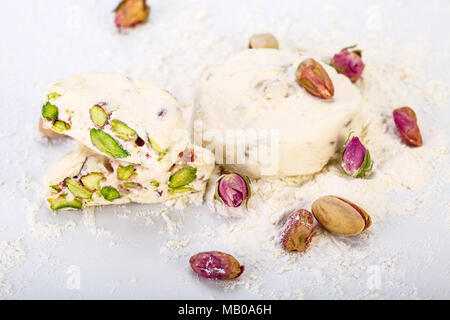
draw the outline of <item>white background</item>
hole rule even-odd
[[[211,281],[200,280],[190,271],[188,263],[189,254],[204,249],[211,244],[195,244],[187,251],[161,254],[160,249],[173,235],[168,234],[166,224],[161,217],[155,217],[153,225],[146,225],[146,218],[134,216],[129,210],[145,210],[145,206],[130,205],[123,210],[129,218],[121,218],[121,210],[101,209],[96,212],[96,227],[108,231],[103,236],[101,231],[93,232],[85,224],[80,212],[66,213],[54,216],[43,206],[36,215],[39,220],[62,225],[69,220],[76,224],[56,238],[44,239],[31,234],[29,206],[43,199],[38,185],[48,166],[72,146],[73,141],[61,139],[51,143],[36,134],[36,124],[39,117],[42,92],[48,83],[76,73],[91,71],[123,72],[135,75],[172,90],[186,103],[190,92],[172,77],[178,77],[177,71],[170,67],[171,59],[178,61],[186,55],[186,63],[199,63],[212,57],[194,57],[198,36],[221,39],[244,47],[249,34],[260,31],[283,30],[288,40],[317,29],[331,31],[337,29],[354,35],[350,41],[357,41],[377,32],[387,33],[401,44],[424,36],[438,53],[449,49],[450,1],[265,1],[183,1],[150,1],[152,10],[149,24],[119,35],[113,23],[112,11],[118,1],[18,0],[2,2],[0,65],[1,158],[0,175],[0,241],[16,244],[25,250],[26,260],[16,266],[2,270],[7,277],[0,280],[0,286],[12,285],[6,298],[187,298],[196,299],[222,298],[231,299],[284,297],[280,294],[272,296],[241,286],[233,290],[227,290]],[[402,274],[382,274],[382,287],[373,292],[373,297],[402,298],[412,297],[449,298],[450,293],[448,224],[443,223],[448,212],[448,189],[443,189],[429,213],[431,220],[397,217],[384,224],[385,232],[382,236],[383,246],[397,251],[406,248],[398,261]],[[215,227],[224,221],[216,219],[206,208],[190,208],[182,212],[175,212],[170,217],[183,224],[181,232]],[[342,292],[334,292],[325,284],[309,290],[304,298],[354,298],[368,290],[363,285],[371,274],[362,271],[354,285],[351,281]],[[296,283],[287,284],[282,275],[264,275],[265,292],[281,292],[303,287],[301,274]],[[70,275],[80,271],[81,289],[71,290]],[[446,105],[436,123],[448,126],[449,109]],[[449,70],[449,51],[446,60],[433,64],[432,68]],[[413,246],[426,241],[430,245],[432,256]],[[186,31],[194,34],[190,46],[186,47]],[[290,17],[292,24],[285,28],[285,17]],[[377,256],[375,252],[371,260],[374,265],[378,264]],[[440,169],[448,177],[449,165]],[[393,285],[398,279],[404,286],[397,288]],[[189,17],[195,18],[197,22],[189,24]],[[165,49],[173,55],[165,57]],[[203,27],[203,19],[209,20]]]

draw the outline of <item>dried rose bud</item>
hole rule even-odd
[[[366,176],[370,174],[372,169],[373,163],[371,159],[370,152],[363,145],[358,137],[353,137],[346,143],[341,153],[340,159],[340,163],[345,173],[351,176],[361,178]]]
[[[150,7],[146,4],[146,0],[122,0],[115,10],[115,23],[117,27],[133,27],[148,20],[150,10]]]
[[[303,209],[299,209],[301,210],[296,211],[289,216],[284,225],[281,237],[281,243],[285,250],[290,251],[294,251],[303,252],[307,250],[309,246],[312,239],[314,227],[314,222],[312,213]]]
[[[311,58],[309,58],[300,63],[297,69],[296,74],[296,78],[299,85],[306,89],[309,93],[317,97],[324,99],[328,99],[334,97],[334,87],[332,82],[329,76],[325,70],[320,63]]]
[[[417,118],[415,112],[409,107],[403,107],[398,109],[394,110],[393,115],[394,120],[397,128],[405,143],[411,146],[422,146],[422,137],[417,122]]]
[[[238,277],[242,274],[244,270],[244,266],[241,266],[239,262],[232,256],[228,254],[222,252],[216,251],[211,251],[209,252],[202,252],[195,255],[190,258],[190,263],[192,270],[201,276],[209,279],[220,280],[224,280],[233,279]]]
[[[356,48],[356,45],[354,46],[342,49],[340,53],[335,54],[331,62],[331,66],[335,68],[337,72],[342,74],[348,77],[352,82],[356,82],[361,76],[365,67],[365,65],[362,60],[362,54],[361,50],[357,50],[349,51],[348,49]]]
[[[216,189],[215,199],[223,202],[226,206],[235,208],[241,206],[245,202],[246,204],[250,196],[250,185],[248,178],[235,173],[232,173],[223,175],[219,178]]]

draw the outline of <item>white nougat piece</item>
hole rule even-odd
[[[229,171],[236,171],[252,177],[269,176],[294,176],[312,174],[320,171],[342,146],[350,132],[359,133],[362,127],[361,115],[362,99],[359,90],[344,76],[339,74],[331,67],[322,63],[334,84],[335,94],[332,99],[324,100],[311,95],[296,82],[296,69],[302,61],[309,57],[292,51],[268,49],[253,49],[243,51],[236,54],[222,64],[209,71],[200,87],[196,98],[194,120],[201,121],[203,136],[203,146],[215,151],[216,155]],[[223,152],[217,153],[219,147]],[[226,142],[226,147],[221,147]]]
[[[197,146],[189,145],[183,152],[179,154],[174,164],[167,170],[157,170],[112,159],[96,153],[79,143],[74,149],[67,154],[50,168],[44,179],[44,187],[46,198],[52,210],[73,209],[80,209],[86,207],[114,204],[123,204],[132,202],[149,204],[162,202],[196,193],[204,193],[207,181],[214,168],[214,156],[209,151]],[[90,175],[95,178],[88,182],[85,178]],[[118,170],[124,170],[125,174],[121,174]]]
[[[85,73],[70,77],[54,83],[49,86],[44,96],[42,113],[43,129],[50,129],[59,133],[72,137],[93,151],[118,160],[141,165],[151,169],[160,170],[168,170],[176,160],[178,154],[186,148],[189,142],[186,132],[186,127],[182,117],[182,110],[175,98],[166,91],[143,81],[136,80],[120,74],[104,73]],[[95,122],[93,116],[93,106],[97,113],[104,113],[104,122]]]

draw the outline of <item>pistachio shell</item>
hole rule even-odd
[[[371,218],[363,209],[351,202],[345,199],[335,196],[324,196],[315,201],[312,206],[312,212],[320,224],[329,231],[336,234],[346,236],[354,236],[359,234],[368,228],[371,224]]]
[[[273,35],[269,33],[264,33],[266,34],[256,34],[251,37],[249,41],[249,48],[252,49],[279,49],[279,45],[278,41]]]

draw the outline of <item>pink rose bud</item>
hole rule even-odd
[[[240,207],[243,203],[248,201],[250,194],[249,180],[247,178],[234,173],[224,175],[219,179],[216,191],[215,199],[223,202],[226,206],[235,208]]]
[[[362,60],[362,54],[360,50],[356,50],[350,51],[348,49],[356,48],[356,45],[354,46],[342,49],[340,53],[335,54],[331,62],[331,66],[335,68],[337,72],[343,74],[349,78],[352,82],[356,82],[361,76],[365,67],[365,65]]]
[[[296,75],[297,83],[305,89],[306,91],[315,96],[322,99],[331,99],[334,95],[334,87],[333,83],[328,74],[321,64],[312,58],[308,58],[300,63],[296,71]]]
[[[422,137],[417,122],[417,118],[414,110],[409,107],[403,107],[398,109],[394,110],[393,115],[394,120],[397,128],[405,143],[411,146],[417,146],[417,147],[422,145]]]
[[[146,4],[146,0],[122,0],[114,11],[115,11],[115,22],[116,26],[120,28],[125,27],[133,27],[148,20],[150,9],[150,7]]]
[[[340,163],[345,173],[351,176],[361,178],[367,176],[371,172],[373,164],[369,152],[360,141],[359,137],[353,137],[344,147],[343,151],[341,152]]]

